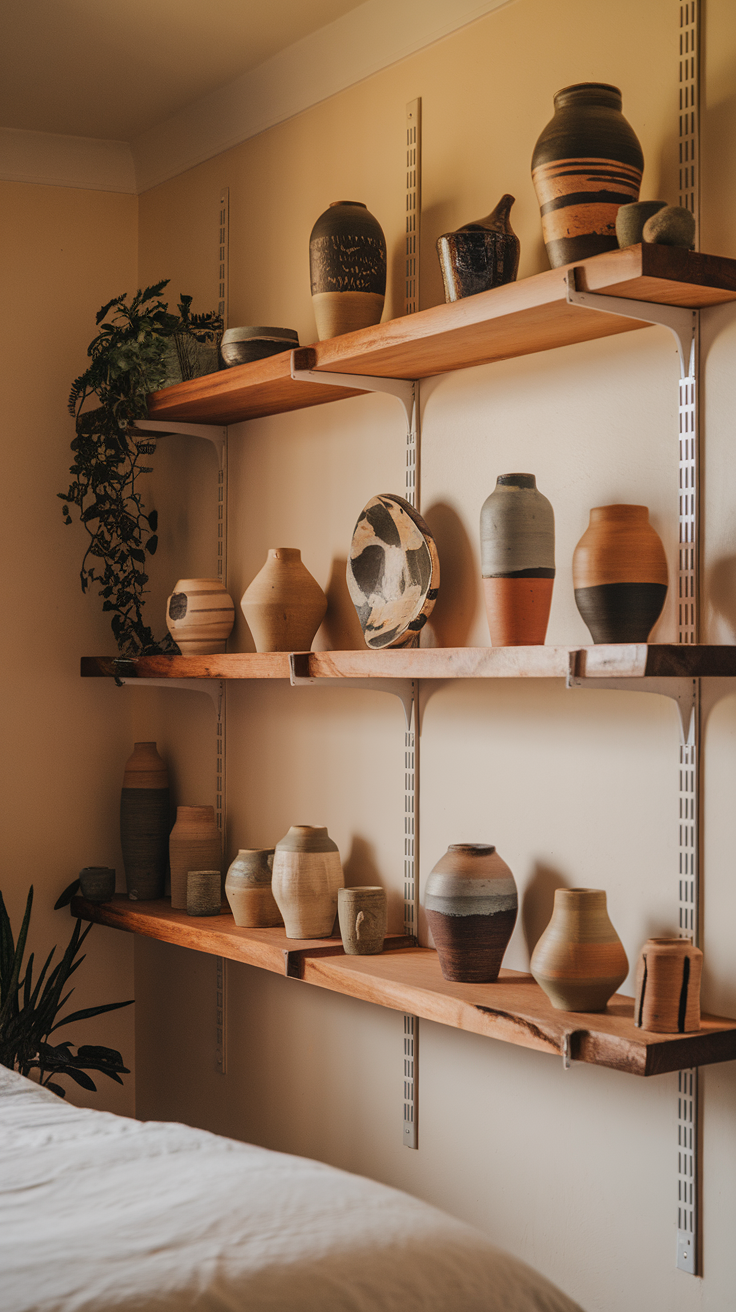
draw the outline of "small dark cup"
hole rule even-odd
[[[116,872],[114,868],[104,867],[85,867],[79,873],[80,886],[82,897],[86,900],[93,903],[105,903],[111,900],[115,892]]]
[[[221,914],[222,889],[220,871],[188,871],[187,876],[187,914],[191,916],[213,916]]]

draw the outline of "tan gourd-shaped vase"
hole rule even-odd
[[[555,893],[552,919],[536,945],[531,962],[531,973],[557,1009],[578,1012],[602,1012],[628,973],[628,961],[624,949],[608,916],[605,891],[593,889],[572,889],[558,888]]]
[[[212,806],[178,806],[177,817],[169,839],[169,853],[171,873],[171,909],[187,910],[187,876],[189,871],[210,871],[221,868],[221,854],[220,839]]]
[[[674,938],[651,938],[645,943],[640,955],[637,968],[635,1010],[634,1018],[636,1026],[654,1033],[686,1033],[696,1031],[700,1028],[700,989],[703,960],[703,953],[687,940]]]
[[[182,579],[177,581],[172,594],[167,601],[166,618],[167,626],[182,655],[213,654],[225,652],[227,639],[233,627],[235,614],[233,602],[222,583],[216,579]]]
[[[308,651],[327,610],[327,597],[301,561],[300,549],[280,547],[269,549],[266,563],[244,593],[240,605],[252,634],[258,652],[293,651]]]
[[[331,937],[337,912],[338,889],[345,885],[338,848],[328,835],[326,827],[295,825],[275,847],[272,882],[272,890],[285,924],[286,937],[292,939]]]
[[[275,849],[240,849],[228,869],[225,884],[225,892],[237,926],[251,928],[274,927],[284,923],[273,895],[272,886],[272,872]]]
[[[591,509],[589,527],[578,543],[573,556],[573,578],[576,603],[595,643],[645,643],[663,608],[667,590],[667,561],[661,540],[649,522],[647,506],[617,504]]]
[[[134,745],[134,751],[126,762],[121,795],[120,820],[120,831],[127,890],[130,900],[153,900],[163,896],[168,852],[169,806],[169,785],[167,767],[158,753],[155,742],[139,742]]]

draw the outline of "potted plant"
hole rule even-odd
[[[221,334],[222,319],[214,313],[191,315],[191,297],[181,295],[178,315],[171,314],[160,297],[167,280],[138,291],[129,303],[126,293],[111,300],[97,313],[98,333],[87,350],[92,363],[72,384],[68,407],[76,422],[70,487],[61,497],[65,523],[72,524],[70,506],[76,506],[89,538],[80,573],[83,592],[98,583],[104,611],[110,612],[112,630],[121,654],[134,655],[178,650],[168,634],[157,640],[143,617],[143,601],[148,581],[147,562],[157,549],[157,511],[146,512],[138,487],[139,477],[152,471],[145,461],[155,450],[155,442],[133,429],[133,421],[147,418],[147,395],[170,382],[172,344],[180,363],[182,376],[190,376],[195,348],[209,346],[211,355]],[[86,405],[92,396],[99,402],[93,409]]]

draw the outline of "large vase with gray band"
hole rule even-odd
[[[157,751],[156,742],[142,742],[134,744],[134,751],[126,763],[121,796],[120,823],[121,843],[128,895],[131,900],[153,900],[163,896],[168,857],[169,815],[169,785],[167,767]]]
[[[540,208],[544,241],[551,267],[557,267],[617,248],[616,218],[619,207],[638,200],[643,168],[643,154],[635,133],[623,115],[621,89],[604,83],[583,83],[565,87],[554,96],[555,115],[537,140],[532,159],[532,178]]]
[[[447,980],[466,982],[491,982],[497,979],[504,954],[516,922],[518,907],[517,890],[512,872],[491,844],[453,844],[434,867],[426,884],[425,909],[438,953],[443,976]]]
[[[491,642],[493,646],[537,645],[544,643],[549,616],[555,573],[555,546],[554,513],[550,502],[537,488],[534,474],[512,473],[499,476],[495,488],[482,507],[480,524],[482,577]]]
[[[576,603],[595,643],[645,643],[664,606],[667,590],[667,564],[663,544],[649,521],[647,506],[617,504],[591,509],[589,525],[573,554],[573,578]]]
[[[310,236],[310,263],[311,289],[318,336],[321,340],[357,330],[380,322],[384,302],[386,283],[386,242],[381,226],[362,202],[338,201],[331,204],[315,223]]]

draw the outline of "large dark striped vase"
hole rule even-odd
[[[551,267],[557,267],[618,247],[615,226],[618,207],[638,200],[643,168],[643,155],[635,133],[621,112],[622,92],[615,86],[599,83],[583,83],[564,88],[554,96],[555,113],[537,141],[532,158],[532,178],[540,207],[544,240]]]

